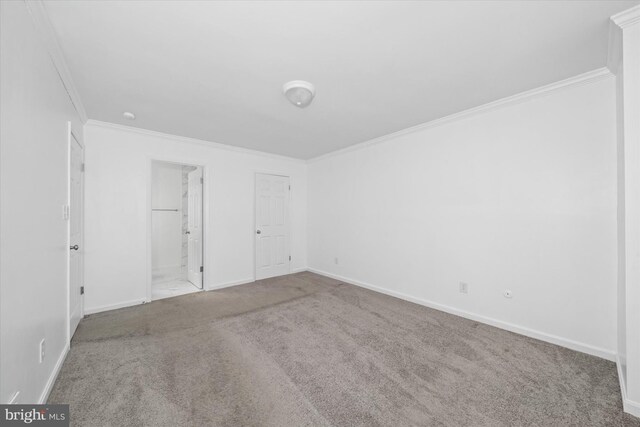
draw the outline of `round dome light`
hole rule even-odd
[[[315,95],[315,88],[313,84],[305,81],[292,81],[287,83],[283,87],[283,93],[292,104],[300,108],[305,108],[311,103]]]

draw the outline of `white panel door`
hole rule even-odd
[[[202,225],[203,221],[202,214],[203,209],[202,194],[203,180],[202,167],[188,173],[188,231],[188,244],[187,248],[188,252],[188,280],[202,290],[203,287],[203,229]]]
[[[255,208],[256,225],[255,230],[256,242],[255,246],[256,276],[256,280],[282,275],[289,274],[290,268],[289,235],[290,235],[289,204],[290,192],[289,177],[265,174],[256,174],[255,191],[256,195]]]
[[[83,166],[84,153],[83,148],[72,134],[70,140],[70,204],[69,208],[70,236],[69,277],[70,286],[69,295],[69,308],[70,330],[69,337],[72,337],[83,315],[83,296],[81,292],[83,284]]]

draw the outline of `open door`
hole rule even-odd
[[[82,146],[71,132],[70,139],[70,197],[69,216],[70,226],[69,287],[69,315],[70,323],[69,338],[72,337],[83,315],[83,296],[84,292],[83,281],[83,217],[84,151]]]
[[[203,229],[202,224],[203,220],[202,215],[203,208],[202,199],[203,177],[202,168],[199,167],[188,174],[188,229],[186,232],[188,235],[187,243],[188,259],[188,280],[197,287],[203,289]]]

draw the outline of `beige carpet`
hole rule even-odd
[[[623,414],[617,376],[614,363],[433,310],[310,273],[301,273],[221,290],[187,295],[91,316],[82,321],[73,340],[71,350],[50,396],[49,403],[70,403],[72,426],[378,426],[440,425],[495,426],[534,425],[547,426],[640,425],[636,418]]]

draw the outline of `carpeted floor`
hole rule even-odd
[[[637,419],[623,413],[615,364],[610,362],[309,273],[301,273],[225,289],[171,298],[139,306],[89,316],[81,322],[48,403],[70,403],[72,426],[435,426],[439,425],[496,426],[533,425],[616,426],[640,424]]]

